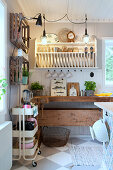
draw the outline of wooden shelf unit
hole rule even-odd
[[[42,44],[37,42],[37,40],[36,39],[35,47],[36,53],[35,51],[36,59],[36,67],[41,68],[96,68],[97,66],[97,40],[95,39],[87,44],[86,44],[82,41],[80,41],[72,43],[62,43],[50,44],[42,45]],[[92,53],[90,49],[91,47],[93,48],[93,52]],[[87,52],[85,52],[85,48],[87,47]]]
[[[10,84],[13,85],[17,85],[22,84],[22,68],[26,68],[29,72],[29,61],[23,57],[17,56],[15,57],[11,56],[10,59]],[[29,80],[28,81],[29,83]]]
[[[18,48],[20,48],[26,53],[28,53],[29,46],[30,32],[30,28],[27,21],[24,18],[22,21],[22,23],[21,20],[23,17],[23,14],[21,13],[17,14],[19,13],[10,13],[10,40],[12,44]],[[18,31],[20,25],[21,28],[19,33]],[[21,23],[21,27],[20,24],[20,21]]]

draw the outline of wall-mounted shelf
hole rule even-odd
[[[35,53],[36,57],[36,67],[39,68],[97,68],[97,41],[95,38],[95,40],[90,42],[87,44],[81,41],[82,42],[67,43],[63,43],[49,44],[43,45],[37,42],[35,47],[36,51]]]
[[[22,68],[26,68],[29,72],[29,64],[28,60],[23,57],[17,56],[15,57],[11,56],[10,59],[10,84],[13,85],[17,85],[22,84]]]
[[[19,13],[10,13],[10,40],[12,44],[18,48],[20,48],[26,53],[28,53],[29,46],[30,32],[30,28],[26,20],[25,19],[23,20],[21,21],[21,17],[22,18],[23,18],[23,14],[21,13],[17,14]],[[21,27],[20,32],[18,32],[19,27]],[[20,24],[20,20],[21,22],[21,26]]]
[[[85,46],[89,46],[94,45],[94,41],[91,41],[86,45],[87,44],[82,41],[78,41],[76,42],[63,42],[51,43],[47,43],[47,45],[43,45],[42,43],[37,42],[37,46],[45,46],[46,47],[48,45],[53,46],[58,45],[56,46],[60,45],[58,46],[66,45],[70,46],[68,45],[73,46],[77,45],[80,46],[78,45],[82,46],[81,45]]]

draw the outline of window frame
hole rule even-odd
[[[7,72],[7,5],[5,1],[6,0],[0,0],[0,3],[3,5],[4,9],[4,24],[5,32],[4,39],[5,37],[4,45],[6,50],[5,51],[5,57],[4,62],[5,66],[4,64],[5,69],[4,76],[7,80],[8,75]],[[3,97],[3,110],[0,110],[0,115],[5,115],[7,113],[8,109],[7,105],[8,107],[8,101],[7,103],[8,99],[7,101],[8,97],[7,92],[6,93]],[[8,90],[8,88],[5,89]]]
[[[103,86],[103,88],[105,88],[110,91],[112,88],[113,90],[113,85],[112,84],[106,85],[105,82],[105,75],[106,77],[105,72],[105,41],[108,40],[113,40],[113,37],[103,37],[102,40],[102,68],[103,78],[102,76],[103,80],[102,78]]]

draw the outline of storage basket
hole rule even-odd
[[[60,147],[66,145],[68,141],[70,133],[70,130],[66,129],[67,128],[57,127],[45,127],[42,132],[42,140],[43,144],[49,147]]]

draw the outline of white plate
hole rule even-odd
[[[72,30],[65,28],[61,30],[58,34],[58,40],[61,42],[68,42],[67,34]]]
[[[51,34],[46,34],[47,39],[47,43],[57,43],[58,41],[58,36],[56,34],[50,33]],[[42,36],[40,38],[42,41]]]

